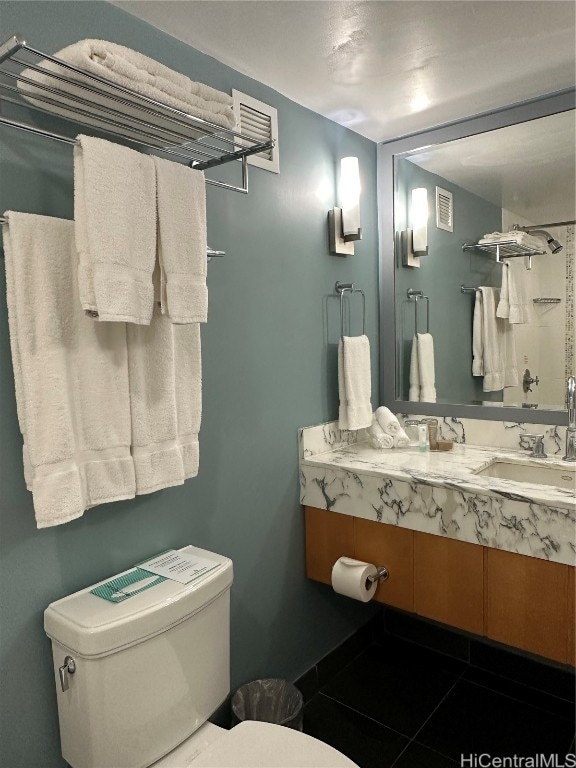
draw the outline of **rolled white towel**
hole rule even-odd
[[[375,410],[375,416],[378,423],[385,432],[393,437],[400,433],[402,429],[397,419],[394,415],[387,407],[382,406]]]
[[[394,438],[383,430],[374,414],[370,427],[367,430],[370,443],[374,448],[389,449],[394,447]]]
[[[410,442],[408,437],[406,433],[402,429],[393,439],[394,444],[394,448],[405,448],[409,446]]]

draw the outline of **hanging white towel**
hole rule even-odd
[[[128,362],[130,382],[130,402],[132,433],[131,443],[136,479],[136,494],[145,494],[164,488],[182,484],[186,478],[197,476],[199,464],[198,436],[201,419],[201,365],[200,326],[196,323],[176,325],[163,315],[155,302],[153,319],[150,326],[127,325]],[[154,280],[157,296],[159,296],[159,275],[156,269]]]
[[[528,305],[525,296],[525,283],[527,272],[523,264],[517,260],[508,264],[507,272],[508,274],[508,297],[509,311],[508,320],[510,324],[525,324],[528,320]]]
[[[342,337],[339,342],[338,353],[338,374],[340,403],[339,414],[339,429],[356,430],[369,427],[372,423],[371,388],[370,350],[368,336],[362,335],[357,337]]]
[[[94,137],[78,136],[79,143],[74,150],[74,199],[75,231],[79,262],[78,268],[80,300],[83,310],[103,321],[119,321],[148,325],[152,316],[153,294],[152,277],[156,256],[156,181],[153,158],[132,150]]]
[[[23,437],[26,482],[33,495],[37,526],[42,528],[67,522],[81,516],[86,509],[97,504],[133,497],[135,492],[134,466],[130,453],[130,416],[125,328],[124,324],[99,324],[86,317],[80,307],[77,284],[77,257],[74,241],[74,222],[8,211],[9,224],[4,226],[4,236],[10,339],[15,379],[18,420]]]
[[[208,295],[206,283],[207,263],[206,214],[206,191],[204,173],[155,156],[154,161],[156,171],[158,218],[158,259],[161,275],[161,314],[167,314],[173,323],[195,323],[207,321]]]
[[[496,311],[496,316],[500,318],[504,318],[508,319],[510,315],[509,292],[509,264],[505,261],[502,265],[501,280],[501,285],[499,299]]]
[[[483,380],[483,391],[497,391],[503,389],[505,384],[504,341],[505,322],[496,317],[496,308],[499,298],[499,293],[497,289],[483,286],[478,289],[482,294],[482,353],[484,382]]]
[[[472,347],[472,376],[484,376],[484,357],[483,342],[484,338],[483,329],[483,296],[482,291],[478,289],[475,293],[475,300],[473,318]]]
[[[418,333],[418,366],[420,385],[420,401],[425,402],[436,402],[435,376],[434,347],[433,339],[432,335],[428,333],[424,334]]]
[[[409,401],[416,402],[420,401],[420,379],[419,372],[418,349],[418,340],[416,334],[412,339],[409,379]]]
[[[87,39],[77,42],[57,52],[56,57],[92,74],[181,111],[228,129],[235,128],[235,118],[232,99],[230,95],[193,80],[132,49],[107,41]],[[56,80],[47,73],[62,74],[62,67],[48,60],[42,60],[38,65],[44,72],[27,69],[22,72],[22,76],[37,83],[57,88],[72,96],[87,98],[85,89],[80,86],[68,85]],[[43,109],[69,117],[73,116],[78,103],[59,94],[59,102],[65,106],[55,106],[42,102]],[[19,81],[18,87],[26,97],[33,101],[33,95],[46,93],[33,85]],[[117,103],[103,95],[91,95],[94,104],[118,109]],[[94,86],[93,80],[69,70],[66,75],[70,80]],[[126,114],[141,121],[144,113],[125,104],[121,107]],[[159,125],[174,129],[174,125],[156,116],[145,115],[145,119]],[[214,130],[207,126],[200,125],[196,131],[191,123],[190,136],[209,133]],[[118,98],[118,90],[98,82],[98,89]],[[90,122],[105,128],[110,126],[95,119]],[[130,123],[125,123],[124,132],[128,135],[135,135],[130,132]]]

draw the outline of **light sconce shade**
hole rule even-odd
[[[427,192],[426,188],[414,188],[411,193],[411,201],[409,218],[411,227],[401,232],[401,247],[404,266],[413,267],[420,267],[420,257],[428,252],[427,234],[428,208]]]
[[[412,190],[411,197],[412,246],[414,254],[421,255],[427,253],[427,237],[428,207],[427,192],[426,188],[416,188]]]
[[[361,239],[360,214],[359,200],[360,196],[360,182],[358,158],[354,157],[344,157],[341,161],[340,185],[339,185],[342,207],[332,209],[328,214],[330,252],[336,255],[354,255],[354,241]]]

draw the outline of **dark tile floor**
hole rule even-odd
[[[432,627],[435,651],[402,637],[385,633],[361,646],[366,637],[354,638],[297,682],[305,696],[304,731],[332,745],[363,768],[453,768],[461,763],[461,758],[485,753],[497,757],[559,755],[557,762],[544,764],[563,766],[565,755],[574,749],[575,726],[574,677],[562,669],[548,666],[468,639],[462,644],[450,634],[445,637],[451,654],[456,646],[456,656],[440,653],[443,631]],[[340,669],[334,674],[335,658]],[[470,760],[461,765],[474,765]]]

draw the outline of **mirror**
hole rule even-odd
[[[575,121],[573,92],[379,146],[379,187],[381,195],[381,317],[383,401],[398,411],[523,421],[563,422],[565,378],[574,372],[574,317]],[[500,311],[512,306],[511,318],[494,320],[500,346],[500,362],[495,374],[478,367],[481,304],[475,314],[479,285],[492,290],[482,293],[486,305],[493,300]],[[434,387],[417,386],[414,333],[431,334],[435,372]],[[423,253],[412,191],[416,189],[428,193],[427,250]],[[521,248],[487,245],[488,251],[476,246],[489,233],[512,231],[519,235]],[[513,226],[545,228],[562,246],[561,251],[542,234],[516,231]],[[514,254],[529,246],[534,250],[531,258]],[[484,353],[489,369],[491,352]]]

